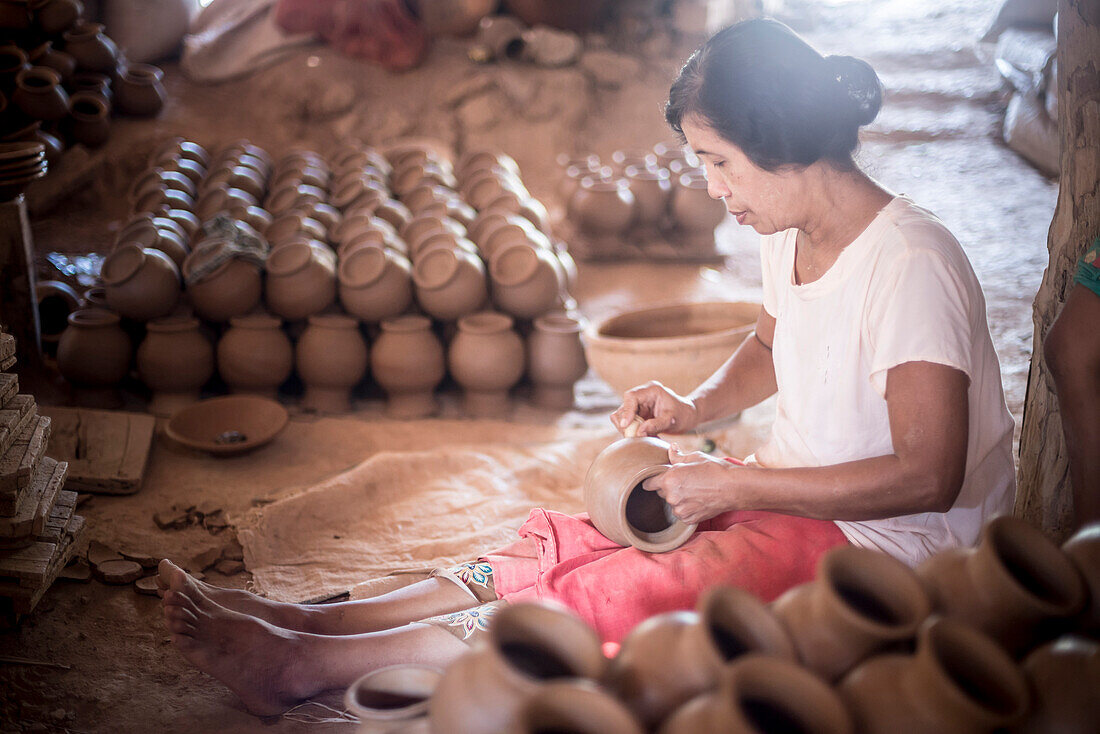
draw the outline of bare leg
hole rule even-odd
[[[366,672],[396,663],[419,663],[445,667],[469,648],[456,638],[433,626],[415,623],[386,631],[345,636],[325,636],[278,628],[260,619],[224,608],[199,592],[196,586],[185,583],[185,575],[173,575],[163,598],[166,623],[173,643],[191,664],[222,682],[241,698],[248,710],[258,715],[280,714],[299,702],[323,691],[345,688]]]
[[[350,635],[396,628],[419,620],[476,606],[475,598],[447,579],[431,578],[371,599],[320,605],[293,604],[269,600],[247,591],[215,587],[196,580],[170,561],[164,560],[160,563],[158,579],[159,593],[163,597],[169,588],[185,591],[191,597],[202,596],[226,609],[249,615],[282,629],[324,635]]]

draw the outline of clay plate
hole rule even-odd
[[[201,401],[179,411],[172,416],[166,428],[169,437],[188,447],[217,455],[234,455],[252,450],[273,440],[288,422],[288,412],[278,402],[258,396],[241,395],[214,398]]]

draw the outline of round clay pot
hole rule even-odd
[[[187,159],[205,169],[210,166],[211,156],[205,148],[198,144],[180,137],[175,137],[165,142],[157,152],[156,157],[168,155],[176,159]]]
[[[322,202],[313,202],[313,203],[298,209],[296,211],[303,213],[309,218],[320,223],[326,233],[334,230],[341,222],[343,216],[341,212],[330,204]]]
[[[930,611],[929,600],[919,580],[911,569],[896,559],[882,552],[851,546],[840,546],[829,551],[819,560],[816,580],[790,590],[774,602],[773,610],[790,634],[803,664],[828,681],[836,681],[864,659],[891,646],[911,640]]]
[[[1068,734],[1092,734],[1100,730],[1100,698],[1095,694],[1100,688],[1100,643],[1081,637],[1067,636],[1035,649],[1026,658],[1022,667],[1031,692],[1031,704],[1026,715],[1009,730],[1014,734],[1047,734],[1053,732]]]
[[[1033,647],[1058,626],[1069,626],[1086,602],[1086,589],[1080,574],[1066,555],[1043,532],[1021,519],[1004,516],[988,521],[976,548],[945,550],[926,560],[917,569],[937,613],[961,619],[986,633],[1017,657]]]
[[[230,318],[231,326],[222,336],[217,345],[217,362],[219,374],[233,392],[252,393],[274,398],[280,384],[290,376],[293,366],[294,357],[292,344],[281,328],[281,322],[278,318],[265,314],[252,314]]]
[[[566,610],[541,604],[518,603],[506,606],[495,614],[483,642],[448,666],[429,704],[429,716],[434,731],[452,734],[497,734],[513,726],[524,704],[543,684],[566,678],[600,679],[606,665],[597,634],[582,621]]]
[[[696,525],[684,523],[673,514],[670,506],[657,493],[641,488],[644,481],[667,470],[669,444],[658,438],[623,438],[611,444],[598,455],[587,472],[584,483],[585,506],[594,525],[607,538],[623,546],[632,546],[644,551],[658,553],[675,549],[688,540],[695,531]]]
[[[28,53],[31,65],[50,68],[57,72],[61,77],[63,84],[69,84],[76,70],[76,60],[66,52],[53,49],[51,41],[47,41]]]
[[[507,315],[493,312],[480,312],[461,317],[458,321],[458,331],[448,348],[448,367],[451,375],[463,388],[464,408],[468,415],[480,417],[498,417],[506,414],[509,406],[508,391],[523,377],[525,357],[523,341],[513,329],[513,319]]]
[[[229,214],[240,221],[246,223],[258,233],[264,232],[274,221],[273,216],[259,206],[238,207],[230,208]]]
[[[450,232],[436,232],[425,235],[414,243],[415,253],[414,262],[419,260],[423,255],[432,249],[441,248],[456,251],[462,250],[480,260],[480,254],[476,246],[467,238],[455,235]]]
[[[58,120],[65,117],[69,112],[69,97],[61,83],[62,79],[58,72],[50,68],[39,66],[34,66],[20,71],[16,78],[16,88],[12,95],[12,100],[25,114],[34,119],[47,121]]]
[[[218,184],[205,189],[194,204],[193,210],[202,222],[208,221],[221,212],[226,212],[238,208],[246,208],[257,204],[257,200],[250,194],[243,190],[229,187],[223,184]]]
[[[74,311],[68,317],[68,326],[59,339],[57,354],[58,367],[62,375],[70,382],[78,385],[94,387],[109,387],[117,384],[127,375],[132,355],[131,341],[121,327],[118,313],[94,308]]]
[[[210,187],[220,183],[230,188],[235,188],[245,191],[258,201],[263,198],[266,191],[266,183],[262,175],[250,168],[244,166],[227,164],[217,169],[209,172],[203,183],[203,187]]]
[[[64,50],[75,58],[79,69],[112,75],[116,70],[119,53],[113,41],[103,33],[105,27],[99,23],[80,22],[63,33],[65,45]]]
[[[505,222],[497,224],[487,231],[482,229],[484,234],[479,244],[485,257],[490,260],[497,251],[508,245],[523,244],[533,247],[547,250],[551,250],[552,246],[548,238],[523,217],[513,214],[508,214]]]
[[[568,732],[572,734],[643,734],[644,730],[639,722],[623,704],[590,681],[577,679],[547,683],[540,686],[528,697],[507,729],[503,730],[508,734],[538,734],[542,732]]]
[[[512,157],[502,152],[484,149],[468,151],[461,156],[455,166],[456,175],[460,181],[464,181],[480,170],[491,170],[495,167],[499,167],[508,171],[517,178],[521,178],[521,173],[518,165]]]
[[[187,177],[196,187],[200,185],[205,175],[206,168],[194,160],[187,158],[160,158],[155,164],[167,171],[173,171],[178,172]]]
[[[934,617],[921,627],[915,655],[886,654],[873,657],[850,673],[840,685],[838,691],[852,714],[858,732],[869,734],[915,734],[920,731],[953,734],[991,732],[1019,720],[1028,708],[1027,684],[1018,666],[997,644],[973,628],[952,619]]]
[[[83,3],[78,0],[45,0],[45,2],[35,2],[29,3],[34,13],[35,21],[40,29],[49,36],[56,36],[63,33],[80,20],[84,10]]]
[[[1063,544],[1062,549],[1081,573],[1086,586],[1087,601],[1077,621],[1076,630],[1095,638],[1100,638],[1100,521],[1085,525]]]
[[[51,353],[55,350],[61,335],[68,326],[68,316],[81,308],[81,299],[79,294],[69,285],[61,281],[47,280],[35,282],[35,290],[41,339],[42,343]]]
[[[641,168],[630,166],[625,170],[625,176],[629,183],[631,191],[635,198],[638,224],[654,226],[661,223],[667,215],[672,186],[668,170],[661,168]]]
[[[445,321],[452,321],[481,309],[489,299],[484,265],[478,257],[464,250],[452,250],[444,248],[434,248],[415,260],[412,274],[417,300],[425,312],[438,319]]]
[[[527,373],[534,385],[533,402],[542,407],[559,410],[568,410],[574,405],[574,384],[586,374],[588,368],[581,339],[582,325],[575,319],[561,314],[548,314],[534,319],[534,330],[527,339]]]
[[[185,193],[177,189],[163,186],[148,189],[134,204],[133,210],[136,215],[146,211],[160,217],[172,209],[182,209],[197,212],[204,221],[207,217],[198,212],[195,200]]]
[[[336,294],[335,255],[325,246],[315,242],[293,241],[281,245],[270,252],[266,265],[267,277],[265,291],[265,298],[268,308],[275,314],[289,320],[300,320],[321,312],[334,302]]]
[[[410,262],[400,254],[384,248],[362,247],[351,252],[341,259],[338,270],[340,302],[346,311],[362,321],[373,323],[396,317],[407,311],[413,302],[413,294]]]
[[[129,64],[114,86],[116,107],[123,113],[136,116],[156,116],[164,106],[167,95],[163,82],[163,72],[160,68],[147,64]]]
[[[394,731],[404,723],[416,720],[426,715],[430,698],[443,674],[440,669],[424,665],[409,664],[387,666],[370,672],[358,679],[348,688],[344,698],[345,708],[359,719],[361,726],[357,731],[375,732]]]
[[[609,236],[621,234],[631,225],[635,216],[635,198],[625,180],[602,180],[586,177],[581,182],[569,202],[568,207],[570,218],[575,221],[582,231],[597,236]]]
[[[7,92],[14,88],[18,74],[30,67],[27,56],[24,50],[13,44],[0,46],[0,90]],[[21,8],[15,3],[11,3],[15,6],[14,13],[25,13],[25,8]]]
[[[296,212],[289,212],[274,219],[264,232],[264,236],[273,247],[283,244],[295,238],[303,236],[320,241],[326,239],[326,230],[320,222]]]
[[[209,321],[224,322],[253,310],[260,302],[262,294],[262,280],[259,266],[250,261],[229,255],[228,241],[215,239],[200,244],[186,259],[182,271],[187,283],[187,294],[196,314]]]
[[[136,201],[149,190],[163,187],[177,189],[187,194],[193,198],[197,193],[197,188],[191,180],[181,173],[174,171],[168,171],[160,167],[154,167],[149,169],[135,181],[130,190],[130,198],[132,203]]]
[[[185,242],[186,235],[181,236],[182,229],[172,220],[153,216],[147,213],[133,218],[121,232],[116,240],[116,247],[132,244],[144,248],[156,249],[167,255],[180,270],[190,251]]]
[[[177,410],[198,400],[200,389],[213,376],[215,356],[213,343],[200,331],[198,319],[190,317],[167,317],[150,321],[147,325],[147,334],[137,351],[137,369],[142,380],[154,393],[148,410],[156,415],[169,416]]]
[[[172,311],[179,299],[181,287],[179,270],[169,256],[159,250],[127,244],[115,248],[103,261],[100,276],[107,292],[107,303],[123,317],[137,321],[147,321],[164,316]]]
[[[493,304],[500,310],[521,319],[530,319],[548,312],[558,305],[565,287],[565,275],[558,260],[551,250],[533,246],[527,243],[514,243],[495,250],[489,262],[489,272]]]
[[[297,371],[306,386],[302,406],[307,409],[325,413],[346,413],[350,408],[350,389],[365,376],[368,363],[368,346],[359,331],[356,320],[340,313],[310,316],[308,326],[299,338],[295,348]]]
[[[394,227],[395,231],[399,231],[411,220],[413,216],[409,209],[401,202],[393,199],[387,199],[379,203],[374,209],[374,216],[387,222]]]
[[[424,417],[432,414],[438,409],[432,392],[445,376],[445,359],[443,345],[431,330],[431,321],[424,316],[408,315],[382,321],[380,334],[370,351],[370,368],[374,379],[387,394],[386,414],[392,417],[407,419]]]
[[[684,174],[679,177],[672,193],[670,211],[677,228],[686,233],[711,237],[716,227],[726,216],[727,212],[723,201],[710,197],[707,182],[705,178]]]

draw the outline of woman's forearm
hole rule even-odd
[[[754,334],[745,339],[736,351],[716,372],[687,397],[695,404],[700,423],[731,415],[758,404],[776,392],[776,381],[771,351]]]

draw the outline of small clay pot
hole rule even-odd
[[[184,262],[183,273],[187,286],[187,295],[196,314],[207,321],[224,322],[236,316],[241,316],[251,311],[260,303],[262,295],[261,269],[256,264],[238,257],[223,258],[228,245],[225,240],[206,240],[195,249]],[[207,270],[214,261],[221,261],[211,270]]]
[[[504,314],[492,312],[480,312],[458,318],[458,331],[448,348],[448,366],[450,374],[463,388],[464,409],[467,415],[479,417],[499,417],[506,414],[509,408],[508,391],[524,376],[525,354],[523,341],[514,330],[512,318]]]
[[[493,304],[500,310],[520,319],[531,319],[551,311],[559,304],[565,287],[565,273],[552,251],[525,243],[515,243],[497,249],[489,261],[489,271]]]
[[[58,367],[61,373],[68,381],[77,385],[93,387],[110,387],[118,384],[127,375],[132,355],[131,342],[125,331],[121,328],[119,315],[110,311],[92,308],[73,311],[68,318],[68,326],[59,339],[57,353]]]
[[[147,64],[129,64],[114,86],[115,98],[115,106],[122,112],[129,115],[146,117],[158,115],[164,105],[167,95],[163,82],[163,71],[158,67]]]
[[[137,351],[137,368],[142,381],[154,392],[148,412],[168,417],[180,408],[197,402],[201,387],[213,376],[215,365],[214,345],[200,330],[198,320],[190,317],[167,317],[150,321],[147,325],[147,334]]]
[[[175,159],[183,159],[192,161],[204,169],[209,168],[211,161],[211,157],[208,151],[199,144],[181,137],[176,137],[165,142],[157,152],[156,157],[167,155]]]
[[[320,222],[296,212],[290,212],[273,219],[271,223],[264,231],[264,236],[273,247],[280,245],[302,236],[320,241],[326,240],[326,230]]]
[[[348,689],[344,697],[345,708],[360,720],[362,726],[356,731],[396,731],[395,726],[404,731],[403,725],[426,716],[429,700],[443,674],[442,670],[429,666],[409,664],[387,666],[368,673],[355,681]]]
[[[232,188],[221,183],[207,188],[200,194],[193,207],[194,213],[204,222],[214,218],[217,214],[239,208],[246,208],[257,204],[257,199],[244,190]]]
[[[172,220],[161,217],[154,217],[147,213],[134,218],[120,232],[116,242],[116,247],[130,244],[159,250],[168,256],[181,271],[190,250],[186,244],[186,235],[180,226]]]
[[[574,405],[574,384],[586,374],[588,367],[581,338],[582,325],[575,319],[561,314],[547,314],[534,319],[534,330],[527,339],[527,373],[534,385],[533,402],[542,407],[558,410],[568,410]]]
[[[230,188],[235,188],[245,191],[258,201],[263,198],[266,191],[266,183],[262,175],[250,168],[243,166],[227,164],[217,169],[209,171],[207,176],[203,183],[203,187],[208,187],[221,183]]]
[[[773,610],[790,634],[803,664],[828,681],[836,681],[867,657],[896,645],[912,640],[921,624],[930,613],[930,602],[919,580],[911,569],[893,557],[879,551],[851,546],[840,546],[829,551],[819,560],[816,580],[790,590],[774,602]]]
[[[88,22],[80,22],[63,33],[65,51],[75,58],[79,69],[111,75],[116,71],[119,54],[117,47],[112,40],[103,33],[105,27],[101,24]]]
[[[313,241],[290,241],[270,251],[266,265],[267,278],[265,289],[265,300],[269,309],[275,314],[289,320],[300,320],[321,312],[334,302],[336,294],[336,259],[332,251],[320,243]]]
[[[495,225],[483,235],[479,245],[486,259],[491,260],[497,251],[506,246],[520,244],[547,250],[552,249],[549,239],[527,220],[520,215],[508,213],[504,222]]]
[[[12,95],[12,100],[25,114],[34,119],[47,121],[60,120],[69,113],[69,96],[61,85],[62,77],[58,72],[50,68],[39,66],[34,66],[20,71],[16,78],[16,88]]]
[[[323,202],[313,202],[313,203],[295,210],[304,214],[309,218],[320,223],[324,228],[326,233],[333,231],[341,222],[343,217],[342,213],[330,204]]]
[[[131,187],[130,192],[131,202],[135,202],[149,190],[164,187],[176,189],[194,198],[198,192],[194,183],[185,175],[177,171],[168,171],[160,167],[154,167],[149,169],[137,179]]]
[[[507,734],[538,734],[542,732],[568,732],[572,734],[643,734],[643,727],[626,707],[591,681],[577,679],[543,684],[534,691],[520,708],[510,726],[503,731]]]
[[[381,321],[381,332],[370,351],[370,368],[374,379],[387,394],[386,414],[392,417],[406,419],[425,417],[436,413],[437,407],[433,392],[445,376],[445,358],[443,345],[431,330],[431,320],[422,316],[409,315]]]
[[[123,317],[137,321],[147,321],[167,315],[173,310],[179,299],[181,287],[179,270],[169,256],[159,250],[127,244],[115,248],[104,260],[100,275],[107,292],[107,303]]]
[[[326,314],[309,317],[309,324],[298,340],[295,349],[297,371],[305,385],[306,390],[302,403],[303,408],[324,413],[346,413],[350,408],[350,389],[365,376],[368,363],[368,348],[354,319],[342,314]]]
[[[378,203],[373,212],[374,216],[387,222],[393,226],[396,231],[400,231],[413,217],[412,213],[402,202],[392,199],[387,199]]]
[[[644,481],[667,470],[669,444],[659,438],[623,438],[611,444],[598,455],[587,472],[584,482],[584,498],[586,508],[594,525],[607,538],[624,546],[632,546],[644,551],[658,553],[675,549],[688,540],[695,531],[696,525],[684,523],[673,514],[669,505],[657,493],[641,488]]]
[[[1053,732],[1068,734],[1091,734],[1100,730],[1100,698],[1095,694],[1100,688],[1100,644],[1095,640],[1072,636],[1066,636],[1035,649],[1025,659],[1022,668],[1031,692],[1031,704],[1024,718],[1008,730],[1013,734],[1046,734]]]
[[[47,41],[30,52],[29,59],[32,65],[51,68],[59,74],[64,84],[69,84],[76,70],[76,61],[67,53],[54,49],[51,41]]]
[[[480,258],[462,249],[454,250],[443,248],[434,248],[415,260],[412,276],[415,286],[416,299],[425,312],[440,320],[451,321],[475,312],[484,306],[488,300],[485,268]]]
[[[78,0],[50,0],[38,1],[32,0],[29,4],[34,13],[36,25],[47,35],[54,36],[61,34],[78,22],[84,11],[83,3]]]
[[[342,258],[339,264],[338,273],[340,302],[346,311],[362,321],[372,323],[396,317],[407,311],[413,302],[411,263],[403,256],[386,248],[364,247],[352,251]]]
[[[465,152],[459,159],[455,166],[455,173],[461,183],[472,177],[477,171],[499,167],[508,171],[517,178],[521,178],[521,173],[518,165],[512,157],[499,151],[484,149],[477,149]]]
[[[707,237],[713,237],[714,230],[727,214],[724,202],[711,197],[708,192],[708,185],[705,178],[684,173],[677,179],[670,202],[670,211],[677,228],[686,234]]]
[[[1063,544],[1062,549],[1081,574],[1086,586],[1086,595],[1088,599],[1074,626],[1075,631],[1100,639],[1100,522],[1094,522],[1084,526]]]
[[[76,92],[69,99],[69,120],[66,126],[72,139],[91,148],[97,148],[105,143],[111,135],[111,105],[103,95],[87,92]]]
[[[629,166],[625,171],[625,175],[635,199],[638,224],[653,226],[660,224],[668,214],[672,185],[667,169]]]
[[[136,215],[146,211],[160,217],[172,209],[181,209],[195,212],[202,219],[207,219],[196,207],[196,202],[187,194],[177,189],[161,186],[148,189],[135,203],[133,210]]]
[[[26,52],[17,46],[9,44],[0,46],[0,92],[9,93],[15,88],[17,76],[23,71],[30,68],[30,66]],[[26,12],[25,7],[20,7],[18,3],[6,3],[6,5],[16,6],[10,9],[17,14]]]
[[[206,168],[196,161],[189,158],[182,157],[180,158],[162,158],[157,160],[154,164],[168,171],[175,171],[184,175],[189,179],[197,186],[201,183],[205,175]]]
[[[581,182],[568,204],[569,215],[585,233],[598,236],[611,236],[623,233],[633,222],[635,215],[635,199],[625,179],[603,180],[586,177]]]
[[[281,329],[281,322],[278,318],[265,314],[252,314],[230,318],[231,326],[222,336],[217,345],[217,362],[219,374],[233,392],[252,393],[274,398],[280,384],[289,377],[293,368],[294,356],[291,341]]]
[[[45,349],[51,353],[55,351],[61,335],[68,326],[68,316],[81,308],[81,299],[79,294],[69,285],[61,281],[47,280],[35,282],[35,290],[41,339]]]

